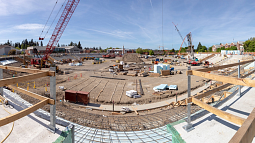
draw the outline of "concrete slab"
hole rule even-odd
[[[236,132],[240,127],[240,126],[230,122],[215,115],[211,113],[208,114],[194,121],[192,121],[193,126],[195,129],[189,132],[187,132],[181,127],[187,124],[186,122],[179,124],[174,126],[176,130],[180,133],[181,136],[187,143],[192,142],[200,143],[209,142],[215,143],[219,142],[220,143],[227,142],[233,137]],[[242,95],[241,97],[236,95],[232,98],[223,104],[219,109],[240,117],[247,118],[254,107],[255,100],[254,96],[255,88],[247,87],[243,87],[242,90]],[[255,140],[252,141],[255,142]]]
[[[36,116],[32,113],[20,119],[15,121],[13,130],[10,135],[5,141],[5,143],[11,143],[15,142],[22,143],[28,143],[33,142],[40,143],[53,142],[60,136],[61,132],[66,127],[64,127],[57,125],[57,131],[55,134],[51,132],[47,129],[48,127],[49,122]],[[8,135],[11,130],[13,123],[10,123],[6,125],[1,127],[0,128],[0,141],[1,141]],[[2,105],[0,105],[0,118],[6,117],[10,115],[9,113],[5,111]],[[11,113],[13,114],[19,112],[17,111],[23,110],[22,108],[16,109],[8,107],[4,108]]]
[[[166,106],[172,102],[176,102],[176,98],[172,98],[170,99],[154,103],[138,105],[134,106],[133,107],[138,111],[149,110],[157,108]],[[87,104],[89,105],[80,105],[80,106],[88,108],[91,108],[97,110],[112,111],[113,106],[111,105],[92,104],[91,104]],[[206,88],[210,86],[211,84],[207,83],[209,84],[207,84],[196,89],[192,91],[191,90],[191,95],[193,95],[199,92],[204,90]],[[178,95],[178,100],[182,100],[188,97],[187,93],[181,95]],[[121,111],[121,109],[123,106],[115,105],[114,107],[114,111]],[[125,106],[126,107],[127,107],[132,111],[134,111],[132,107],[133,106]],[[216,82],[214,81],[213,81],[212,84]],[[71,102],[70,104],[72,104]]]

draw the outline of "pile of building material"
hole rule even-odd
[[[133,90],[128,90],[130,91],[126,91],[126,95],[131,98],[140,98],[141,96],[142,95],[138,95],[137,91]]]
[[[136,53],[127,53],[122,56],[122,61],[125,62],[131,62],[140,63],[144,61],[140,59]]]
[[[168,85],[166,84],[162,84],[160,85],[155,87],[152,89],[156,92],[165,91],[168,87]]]

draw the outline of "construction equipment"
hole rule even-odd
[[[172,22],[176,29],[182,40],[183,42],[184,40],[184,43],[187,47],[186,41],[185,43],[184,39],[181,34],[177,27],[177,25],[176,25]]]
[[[48,61],[49,56],[53,51],[57,45],[57,44],[61,37],[66,27],[80,0],[68,0],[64,9],[54,30],[52,35],[47,45],[47,47],[42,58],[31,59],[31,64],[36,65],[41,65],[41,68],[44,64],[45,65],[46,60],[48,63],[49,59]],[[44,38],[39,37],[39,40],[44,40]],[[54,66],[52,62],[51,61],[51,66]],[[40,64],[39,63],[40,60]]]

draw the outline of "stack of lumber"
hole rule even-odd
[[[161,73],[162,76],[165,76],[170,75],[170,70],[162,70]]]
[[[137,76],[137,71],[128,71],[127,75],[130,76]]]
[[[143,73],[138,73],[138,76],[143,77],[148,76],[148,73],[146,72],[141,72]]]
[[[149,76],[152,77],[159,77],[161,75],[158,73],[149,73]]]

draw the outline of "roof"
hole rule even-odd
[[[31,47],[27,47],[27,50],[35,49],[36,48],[38,50],[46,50],[47,46],[29,46]]]
[[[15,48],[13,46],[5,45],[0,45],[0,49],[7,47]]]
[[[78,48],[76,46],[67,46],[63,48],[67,49],[69,49]]]

